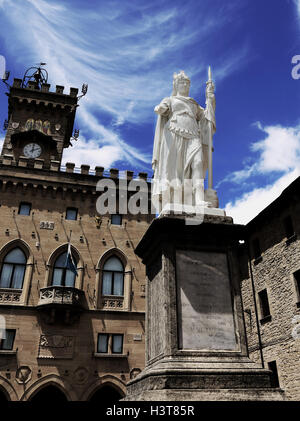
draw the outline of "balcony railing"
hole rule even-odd
[[[0,304],[9,304],[14,303],[12,304],[20,303],[22,291],[22,289],[14,289],[4,288],[0,288]]]
[[[38,304],[38,307],[51,306],[62,306],[72,308],[82,308],[84,301],[84,292],[76,288],[71,287],[57,286],[49,286],[51,287],[41,288],[40,291],[40,296]]]
[[[123,310],[124,308],[124,297],[122,296],[104,296],[102,300],[102,309],[109,310]]]

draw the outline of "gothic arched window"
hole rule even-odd
[[[15,248],[9,252],[4,258],[1,270],[0,281],[0,287],[3,288],[22,289],[23,285],[24,278],[27,260],[25,255],[23,251],[19,248]]]
[[[67,253],[68,252],[65,252],[60,255],[59,255],[54,264],[53,270],[52,281],[52,285],[55,286],[59,286],[74,287],[75,283],[76,273],[66,267]],[[77,268],[77,263],[75,259],[74,260],[74,264]]]
[[[124,268],[122,262],[115,256],[111,256],[105,263],[103,267],[102,284],[102,295],[110,295],[123,296],[124,292]]]

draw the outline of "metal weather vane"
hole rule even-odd
[[[34,81],[36,82],[36,86],[39,90],[41,87],[41,85],[47,83],[48,79],[48,74],[47,70],[41,67],[46,65],[47,64],[43,62],[39,62],[41,63],[38,63],[38,67],[31,67],[27,69],[24,75],[22,82],[22,88],[26,88],[28,84],[29,81]]]

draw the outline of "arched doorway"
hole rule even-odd
[[[48,386],[43,388],[34,395],[29,401],[36,402],[65,402],[67,401],[67,399],[65,395],[60,389],[55,386],[51,385]]]
[[[119,392],[114,388],[108,385],[106,385],[96,390],[89,400],[89,402],[95,403],[99,402],[112,403],[119,401],[123,397],[120,392]]]

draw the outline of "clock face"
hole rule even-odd
[[[34,143],[30,143],[26,145],[23,150],[25,156],[31,158],[37,158],[41,155],[42,151],[41,147],[38,144]]]

